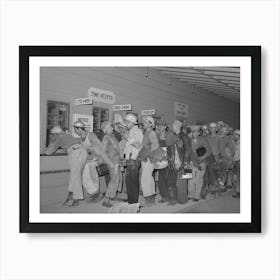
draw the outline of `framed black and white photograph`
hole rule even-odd
[[[20,232],[239,232],[261,232],[261,46],[247,46],[30,46],[20,45],[19,50],[20,148]]]

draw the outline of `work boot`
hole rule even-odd
[[[73,193],[71,192],[69,192],[67,197],[63,204],[63,206],[68,207],[71,205],[71,201],[73,200]]]
[[[169,201],[167,198],[162,197],[158,202],[161,203],[165,203]]]
[[[150,197],[144,197],[144,203],[140,205],[142,206],[140,207],[151,207],[152,205],[150,199]]]
[[[168,205],[175,205],[177,202],[176,197],[177,199],[176,190],[175,188],[168,188],[170,199]]]
[[[155,204],[155,195],[150,196],[148,198],[149,202],[151,205],[151,206]]]
[[[73,201],[71,205],[68,207],[75,207],[79,206],[79,201],[77,199],[73,199]]]
[[[96,203],[102,200],[102,199],[104,195],[102,193],[98,192],[99,193],[96,193],[92,195],[91,194],[88,200],[88,202],[91,202]]]
[[[106,197],[103,199],[102,206],[107,207],[109,208],[113,206],[113,204],[111,204],[110,199],[109,197]]]

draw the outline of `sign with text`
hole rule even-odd
[[[175,118],[179,120],[186,119],[188,118],[188,105],[183,103],[178,102],[174,102]]]
[[[88,115],[78,114],[74,113],[73,115],[72,124],[73,122],[73,126],[76,121],[82,121],[85,125],[87,130],[88,130],[92,132],[93,130],[93,117],[92,115]],[[75,137],[79,137],[75,132],[73,127],[72,135]]]
[[[99,89],[91,87],[91,88],[88,89],[88,96],[91,97],[92,97],[93,101],[98,102],[110,104],[114,104],[115,102],[115,96],[114,92],[113,92],[106,90]]]
[[[75,99],[75,105],[87,105],[92,104],[93,100],[92,101],[92,97],[88,97],[86,98],[79,98]]]
[[[128,111],[132,110],[132,105],[130,104],[126,104],[122,105],[122,110],[124,111]]]
[[[130,111],[132,109],[132,105],[130,104],[125,104],[123,105],[113,105],[113,111]]]
[[[113,111],[121,111],[122,109],[122,105],[113,105]]]
[[[154,115],[155,113],[155,109],[150,109],[148,110],[143,110],[142,113],[143,116]]]

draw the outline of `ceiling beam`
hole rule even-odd
[[[221,72],[236,73],[240,73],[240,67],[194,67],[191,69],[202,71],[212,71]]]

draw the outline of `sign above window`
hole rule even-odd
[[[147,110],[143,110],[142,113],[143,116],[152,115],[156,114],[155,113],[155,109],[151,109]]]
[[[90,98],[91,96],[93,101],[98,102],[110,104],[114,104],[115,102],[115,96],[114,92],[109,91],[95,88],[92,87],[88,89],[88,95]]]
[[[123,105],[114,105],[113,107],[113,111],[131,111],[132,109],[132,104],[125,104]]]
[[[75,105],[88,105],[93,103],[92,97],[88,97],[86,98],[81,98],[75,99]]]

